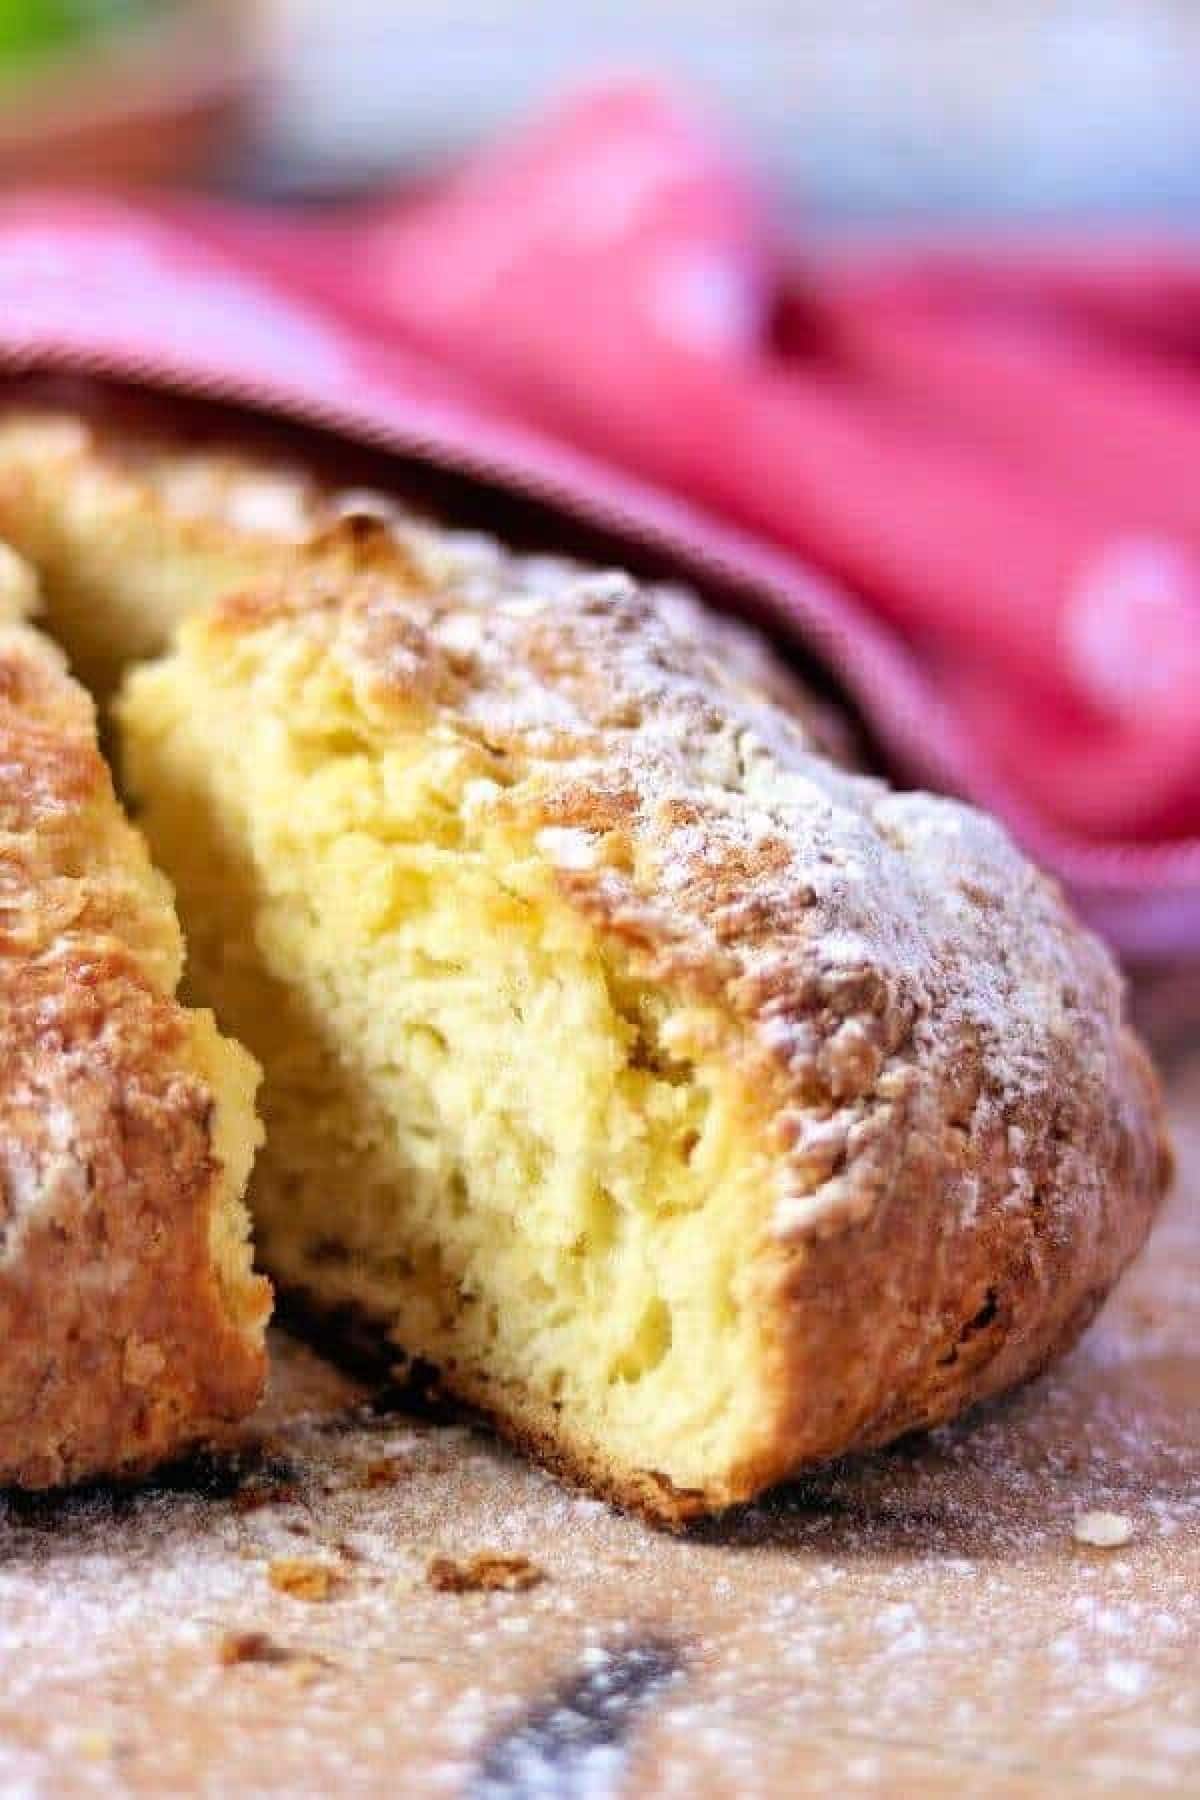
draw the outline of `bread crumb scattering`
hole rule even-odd
[[[89,1730],[81,1733],[77,1741],[77,1747],[81,1756],[90,1761],[107,1761],[113,1753],[114,1747],[112,1738],[107,1732],[100,1730]]]
[[[434,1556],[428,1564],[427,1577],[429,1584],[439,1591],[455,1593],[527,1590],[545,1580],[545,1572],[525,1556],[484,1551],[462,1559],[441,1555]]]
[[[401,1478],[402,1466],[400,1459],[391,1456],[372,1460],[365,1464],[362,1473],[362,1486],[367,1489],[372,1489],[392,1486]]]
[[[1123,1547],[1131,1542],[1134,1535],[1133,1523],[1127,1515],[1103,1510],[1095,1510],[1080,1514],[1074,1522],[1073,1535],[1076,1542],[1090,1547],[1106,1549]]]
[[[325,1602],[345,1581],[339,1570],[326,1563],[312,1559],[284,1557],[275,1559],[269,1566],[268,1577],[272,1587],[294,1598],[314,1603]]]
[[[330,1667],[326,1658],[308,1655],[298,1656],[288,1664],[287,1678],[298,1687],[308,1687]]]
[[[218,1659],[223,1666],[233,1666],[244,1663],[283,1664],[294,1660],[297,1653],[272,1639],[267,1633],[257,1630],[226,1633],[219,1642]]]
[[[218,1660],[225,1667],[253,1664],[286,1669],[287,1680],[301,1686],[307,1686],[329,1667],[328,1659],[312,1652],[295,1649],[274,1640],[265,1632],[258,1630],[225,1633],[218,1646]]]

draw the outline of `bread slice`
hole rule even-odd
[[[97,746],[93,703],[65,671],[60,651],[22,619],[35,595],[27,569],[0,545],[0,1189],[0,1483],[41,1487],[91,1476],[144,1470],[251,1408],[262,1386],[269,1289],[251,1270],[248,1217],[241,1198],[260,1131],[253,1104],[259,1070],[244,1050],[219,1035],[210,1013],[185,1010],[174,998],[182,964],[182,943],[168,884],[152,869],[144,843],[122,814]]]
[[[1075,1338],[1145,1234],[1169,1170],[1155,1080],[1123,1020],[1121,983],[1108,957],[994,824],[968,808],[842,772],[817,752],[802,718],[771,700],[693,606],[622,578],[356,517],[181,628],[172,653],[129,677],[118,709],[125,769],[154,852],[175,883],[190,942],[190,987],[262,1060],[267,1141],[253,1180],[253,1209],[264,1266],[319,1314],[364,1320],[551,1465],[667,1522],[743,1501],[802,1466],[933,1423],[1032,1374]]]
[[[300,473],[232,452],[192,449],[114,424],[100,412],[96,420],[55,411],[15,409],[0,415],[0,537],[38,571],[52,635],[67,649],[74,673],[103,704],[130,660],[160,652],[177,622],[240,584],[278,566],[281,553],[308,534],[315,520],[320,491]]]

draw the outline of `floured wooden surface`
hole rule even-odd
[[[960,1425],[790,1489],[722,1527],[676,1541],[564,1490],[478,1434],[363,1408],[367,1392],[280,1336],[273,1391],[239,1453],[184,1472],[173,1489],[0,1503],[0,1787],[6,1792],[417,1793],[493,1796],[854,1794],[993,1795],[1200,1790],[1200,1109],[1200,1056],[1178,1061],[1173,1082],[1182,1180],[1147,1253],[1079,1352],[1031,1390]],[[468,1560],[482,1551],[523,1556],[543,1578],[520,1591],[452,1592],[429,1582],[432,1558]],[[1076,1520],[1098,1510],[1129,1520],[1131,1542],[1106,1550],[1076,1542]]]

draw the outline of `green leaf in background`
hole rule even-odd
[[[156,9],[152,0],[0,0],[0,74],[24,68],[108,30],[136,21]]]

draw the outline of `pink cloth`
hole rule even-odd
[[[429,192],[347,215],[293,221],[193,203],[156,213],[120,203],[29,196],[0,205],[0,357],[99,370],[241,399],[510,485],[663,551],[716,592],[821,656],[855,699],[901,776],[934,782],[994,806],[1120,944],[1142,953],[1200,950],[1200,253],[1174,243],[812,246],[800,255],[774,231],[755,189],[711,128],[652,89],[621,86],[578,99]]]

